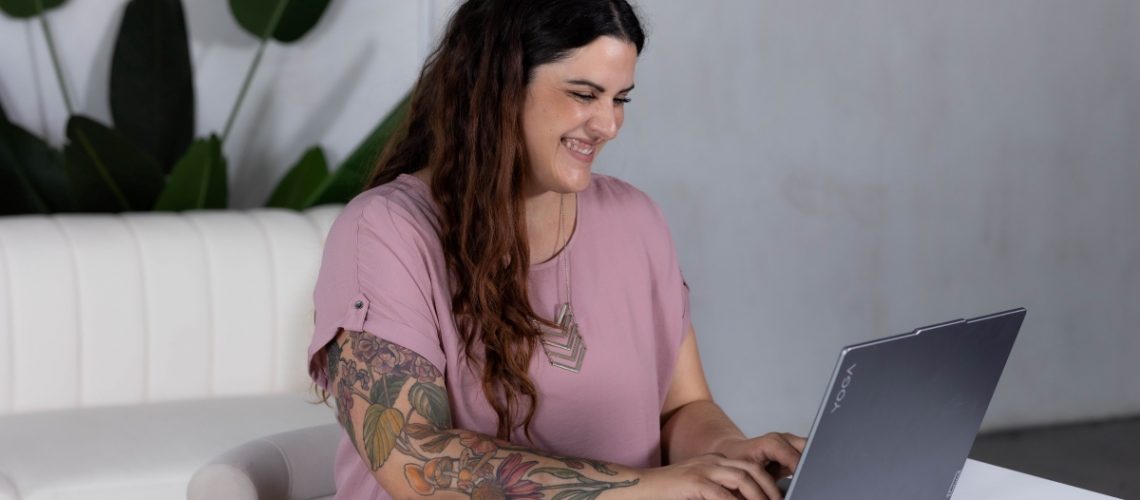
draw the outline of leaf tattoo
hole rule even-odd
[[[513,500],[594,500],[605,491],[637,485],[639,480],[615,481],[610,477],[618,474],[609,464],[596,460],[568,457],[533,450],[463,429],[453,429],[449,402],[440,371],[426,359],[411,350],[364,332],[346,331],[326,348],[328,377],[335,388],[338,419],[373,471],[377,471],[397,453],[412,458],[402,466],[407,485],[419,495],[430,495],[438,491],[456,492],[475,498]],[[365,406],[358,442],[351,410],[362,402]]]

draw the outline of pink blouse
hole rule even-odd
[[[530,300],[535,311],[553,319],[557,305],[566,301],[566,280],[569,276],[574,315],[587,351],[578,374],[555,367],[542,349],[536,350],[529,370],[540,395],[531,427],[532,443],[528,443],[520,429],[513,434],[511,441],[559,454],[602,460],[634,467],[648,467],[660,465],[660,415],[683,335],[690,326],[688,289],[681,274],[670,233],[659,207],[645,194],[622,180],[594,173],[588,187],[578,195],[577,225],[566,247],[552,259],[532,266],[529,273]],[[414,176],[401,175],[393,181],[360,194],[347,205],[330,229],[315,292],[315,330],[309,350],[310,374],[318,384],[327,388],[327,376],[311,362],[340,329],[368,332],[417,352],[444,373],[454,427],[495,435],[498,418],[486,400],[481,385],[481,371],[467,365],[450,306],[451,298],[447,270],[438,234],[439,213],[426,184]],[[338,498],[388,498],[346,436],[339,446],[335,468]]]

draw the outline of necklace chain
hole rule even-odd
[[[565,193],[560,198],[559,221],[555,244],[555,254],[553,258],[557,259],[565,286],[565,301],[558,305],[554,322],[558,325],[558,329],[553,331],[532,320],[533,325],[542,333],[542,346],[552,366],[575,373],[580,372],[586,352],[586,346],[579,332],[572,308],[572,287],[571,283],[569,255],[564,255],[566,248],[559,248],[565,216]]]
[[[560,209],[558,233],[556,239],[555,254],[555,258],[559,258],[564,264],[565,270],[563,274],[565,289],[565,299],[567,304],[572,304],[572,292],[569,268],[569,256],[562,256],[560,252],[565,250],[565,246],[559,247],[561,240],[561,236],[564,224],[565,208],[564,204],[565,194],[560,195]]]

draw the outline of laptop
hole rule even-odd
[[[787,484],[787,500],[858,499],[889,500],[947,499],[951,497],[1026,313],[1024,307],[967,320],[957,320],[917,329],[913,332],[844,347],[816,417],[797,471]]]

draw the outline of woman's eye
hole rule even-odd
[[[572,95],[578,99],[584,101],[591,101],[595,99],[595,96],[587,93],[571,92]]]
[[[614,102],[617,104],[622,105],[630,103],[632,99],[628,97],[619,97],[614,99]]]

